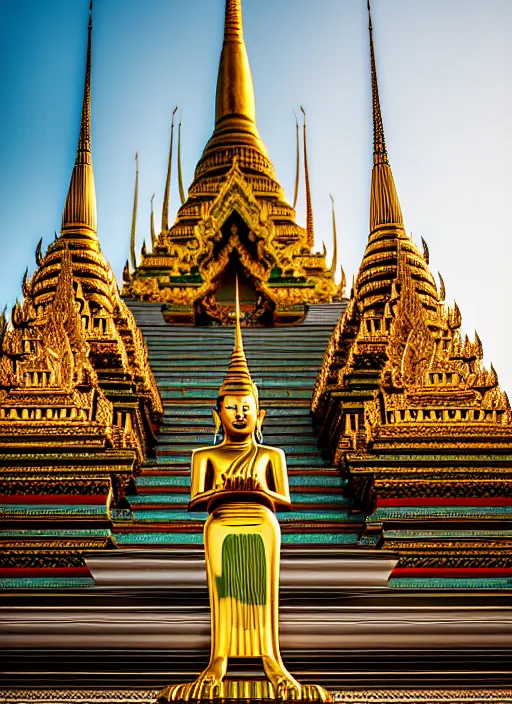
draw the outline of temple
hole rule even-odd
[[[374,136],[368,244],[348,298],[334,277],[338,247],[331,262],[314,250],[314,222],[307,163],[306,124],[303,132],[307,215],[303,228],[282,189],[256,125],[255,97],[243,32],[241,0],[226,0],[224,35],[217,82],[215,126],[186,195],[182,183],[178,126],[178,180],[182,203],[171,225],[169,209],[174,143],[174,114],[160,233],[151,214],[150,251],[135,252],[138,185],[137,169],[129,259],[124,269],[122,294],[101,250],[92,159],[91,130],[92,6],[89,19],[84,92],[77,150],[59,233],[45,251],[37,244],[35,272],[23,276],[21,300],[0,321],[0,609],[3,700],[11,704],[66,702],[154,702],[164,686],[173,694],[208,666],[210,634],[203,534],[211,505],[191,500],[191,455],[219,458],[220,402],[236,324],[235,352],[250,368],[251,395],[268,413],[253,438],[255,456],[286,457],[287,500],[270,504],[279,524],[281,546],[279,636],[284,666],[301,682],[343,703],[510,701],[512,538],[512,422],[510,405],[493,368],[484,368],[482,342],[462,335],[459,307],[445,303],[445,285],[431,275],[427,243],[419,249],[406,230],[385,142],[369,4],[369,44]],[[264,681],[258,658],[239,660],[239,644],[230,651],[225,700],[278,701],[268,688],[236,688],[234,680]],[[203,485],[213,482],[214,465],[200,465]],[[224,599],[221,583],[209,580],[214,603]],[[268,471],[260,485],[277,495],[276,481]],[[266,559],[276,575],[276,556],[267,548]],[[264,602],[252,601],[254,614]],[[229,613],[237,629],[237,610]]]

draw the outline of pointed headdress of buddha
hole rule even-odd
[[[238,277],[236,283],[236,309],[235,332],[235,343],[227,373],[219,390],[218,396],[217,407],[212,409],[215,426],[215,444],[218,433],[222,426],[219,413],[222,399],[227,396],[236,396],[240,398],[252,396],[255,402],[257,413],[257,419],[255,432],[257,441],[262,442],[261,428],[266,412],[259,409],[259,400],[258,389],[251,376],[244,351],[240,320],[240,310],[238,284]]]
[[[221,386],[218,395],[219,399],[228,395],[242,396],[253,395],[256,401],[257,407],[259,402],[257,385],[252,380],[244,350],[243,343],[240,320],[240,310],[238,284],[238,277],[236,280],[236,310],[235,333],[235,343],[227,373]]]

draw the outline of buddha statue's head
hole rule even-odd
[[[261,428],[266,412],[259,409],[258,389],[251,377],[244,350],[241,330],[237,280],[236,293],[236,313],[235,344],[227,374],[219,390],[217,404],[213,411],[216,434],[222,428],[225,442],[243,442],[254,436],[259,441],[261,441]]]

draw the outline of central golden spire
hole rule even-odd
[[[227,117],[236,116],[243,117],[254,123],[256,119],[254,90],[253,85],[251,71],[243,34],[241,0],[226,0],[224,38],[219,68],[216,98],[216,123]]]
[[[254,89],[248,55],[244,40],[243,29],[241,0],[226,0],[225,14],[224,37],[219,66],[216,94],[216,117],[215,130],[208,146],[218,145],[241,144],[255,147],[266,156],[266,150],[257,130]]]
[[[391,224],[403,227],[403,217],[387,153],[380,102],[373,39],[373,30],[371,16],[370,0],[367,0],[368,11],[372,94],[373,127],[374,135],[373,158],[370,211],[370,232],[374,231],[378,226]]]
[[[89,15],[85,78],[81,122],[76,157],[62,218],[62,233],[70,232],[80,235],[96,236],[97,226],[96,195],[92,162],[91,139],[91,52],[92,30],[92,0],[91,0]]]

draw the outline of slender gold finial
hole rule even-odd
[[[153,252],[157,240],[156,235],[155,229],[154,208],[154,202],[155,194],[153,194],[151,200],[151,205],[150,224],[150,228],[152,247]]]
[[[171,185],[172,167],[173,146],[174,130],[174,123],[175,115],[178,109],[177,105],[172,114],[171,127],[170,144],[166,182],[164,198],[162,209],[162,220],[161,227],[162,231],[169,231],[169,218],[170,196]]]
[[[242,43],[244,42],[242,17],[241,0],[226,0],[225,17],[225,23],[224,42],[235,42]]]
[[[241,0],[226,0],[224,38],[218,74],[216,102],[216,122],[228,117],[244,118],[254,123],[256,118],[254,91],[248,56],[244,41],[243,30]]]
[[[135,156],[136,172],[134,192],[134,197],[132,217],[131,235],[130,244],[130,256],[132,269],[135,270],[137,265],[136,260],[136,253],[135,249],[136,241],[136,227],[138,204],[138,186],[139,176],[138,155],[138,151]]]
[[[303,140],[304,162],[305,179],[306,201],[306,219],[307,241],[309,247],[313,247],[314,243],[314,224],[312,202],[309,175],[307,151],[307,138],[306,117],[306,113],[302,105],[300,106],[303,116],[304,121],[303,126]]]
[[[384,163],[388,164],[389,162],[386,146],[380,102],[375,59],[373,37],[373,31],[370,0],[367,0],[368,18],[369,23],[368,28],[369,32],[370,50],[371,75],[372,93],[373,124],[374,136],[374,164]]]
[[[367,0],[368,13],[372,95],[373,129],[374,138],[373,142],[373,164],[370,206],[370,232],[374,231],[378,226],[385,224],[392,224],[403,226],[403,217],[394,181],[389,162],[385,139],[379,93],[374,48],[370,0]]]
[[[79,234],[96,235],[97,229],[97,218],[96,197],[92,162],[91,139],[91,65],[92,43],[92,0],[89,7],[88,36],[84,88],[81,121],[76,157],[62,218],[62,233],[71,231]]]
[[[239,290],[239,285],[238,272],[236,272],[235,281],[235,347],[235,351],[244,353],[243,346],[243,340],[241,330]]]
[[[299,129],[299,125],[296,113],[294,112],[295,119],[296,125],[296,161],[295,168],[296,166],[295,175],[295,181],[294,194],[293,207],[295,210],[296,206],[298,197],[299,181],[300,159],[300,150]]]
[[[225,396],[229,394],[238,395],[249,395],[253,394],[257,401],[258,397],[257,388],[251,377],[246,358],[243,345],[243,339],[241,329],[238,275],[237,273],[235,287],[235,341],[230,363],[226,376],[219,391],[219,397]]]
[[[185,194],[184,190],[182,173],[181,152],[181,138],[182,116],[181,112],[178,128],[178,153],[177,157],[178,165],[178,179],[180,198],[181,204],[183,205],[185,201]]]
[[[332,216],[333,238],[333,252],[332,261],[330,269],[331,274],[334,280],[337,267],[338,249],[335,210],[334,198],[331,194],[330,196],[332,204]]]

